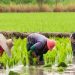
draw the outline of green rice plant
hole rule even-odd
[[[9,75],[21,75],[19,73],[12,71],[11,72],[10,70]]]
[[[22,63],[24,65],[28,64],[28,53],[26,49],[26,39],[22,40],[23,39],[17,39],[19,40],[15,39],[14,41],[14,45],[12,49],[12,58],[9,58],[7,54],[5,52],[3,55],[0,60],[0,62],[1,62],[6,66],[7,64],[10,68],[11,67],[17,64],[21,64]]]
[[[19,14],[15,13],[0,13],[0,31],[10,31],[25,32],[74,32],[75,30],[75,13],[71,12],[73,13],[66,12],[68,13],[63,12],[65,13],[60,12],[62,13],[57,13],[59,12],[55,13],[50,13],[46,12],[48,13],[29,13],[31,14],[27,13],[17,13]]]
[[[44,57],[44,64],[45,62],[44,66],[46,66],[49,67],[47,66],[51,67],[53,65],[57,64],[58,65],[63,62],[63,63],[68,64],[72,63],[72,51],[70,42],[69,38],[52,38],[56,40],[56,46],[52,51],[48,51],[47,53],[43,55]],[[14,45],[12,49],[12,58],[9,58],[7,54],[5,52],[1,58],[0,56],[0,62],[4,64],[5,68],[6,66],[13,67],[15,65],[19,64],[23,64],[25,67],[25,65],[29,65],[29,57],[31,57],[29,54],[29,52],[27,52],[26,45],[26,39],[23,39],[23,40],[19,38],[20,39],[14,39]],[[36,59],[32,58],[33,63],[35,64],[37,62]]]
[[[60,67],[56,70],[59,72],[63,72],[65,68],[61,67]]]
[[[63,62],[67,64],[73,63],[72,62],[72,51],[70,43],[69,38],[63,39],[65,38],[60,39],[58,38],[54,39],[56,40],[56,48],[51,51],[50,51],[46,54],[44,56],[45,65],[51,64],[54,65],[52,64],[57,64],[57,65],[62,62]]]
[[[64,62],[62,62],[58,64],[58,67],[67,67],[67,64]]]
[[[44,59],[45,65],[51,65],[55,62],[56,50],[54,50],[50,52],[49,50],[46,55],[45,53],[44,55]]]

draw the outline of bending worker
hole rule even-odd
[[[11,56],[11,49],[13,45],[13,43],[12,39],[7,39],[2,35],[4,34],[0,34],[0,56],[2,56],[5,51],[10,58]]]
[[[48,50],[52,50],[55,46],[55,41],[53,40],[51,40],[46,37],[45,36],[38,33],[33,33],[29,35],[28,34],[27,41],[27,50],[30,51],[31,51],[31,53],[32,57],[36,57],[38,61],[38,64],[43,64],[44,63],[43,60],[43,54],[47,53]]]
[[[75,64],[75,33],[72,33],[70,37],[71,43],[73,54],[73,64]]]

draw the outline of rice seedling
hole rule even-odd
[[[65,13],[17,13],[19,14],[15,13],[0,13],[0,31],[9,31],[10,29],[10,31],[25,32],[74,32],[75,30],[75,13],[71,12],[73,13],[66,12],[68,13],[63,12]]]
[[[66,39],[62,38],[63,39],[56,38],[57,44],[56,48],[52,51],[50,51],[46,54],[44,55],[45,65],[52,64],[50,65],[57,64],[59,67],[59,63],[62,67],[65,65],[67,66],[68,63],[69,65],[72,61],[72,51],[69,39],[67,37]],[[64,63],[65,64],[61,65],[62,61]]]
[[[58,38],[55,38],[56,42],[57,40],[57,44],[56,48],[51,51],[49,51],[45,54],[44,55],[44,64],[45,62],[44,66],[48,67],[49,66],[50,67],[55,64],[57,64],[58,67],[59,64],[63,67],[60,63],[62,62],[66,64],[68,64],[72,62],[72,52],[70,43],[69,38],[60,38],[62,39]],[[19,64],[23,64],[25,67],[25,65],[29,65],[29,57],[28,59],[29,55],[26,48],[26,39],[23,39],[23,40],[19,38],[20,39],[14,39],[14,45],[12,49],[12,58],[9,58],[5,52],[1,58],[0,56],[0,62],[4,64],[5,68],[7,67],[5,66],[13,67],[15,65]],[[34,65],[36,63],[36,59],[32,59],[34,60]]]
[[[15,38],[14,43],[14,45],[12,49],[12,58],[9,58],[5,52],[1,58],[0,56],[0,62],[4,63],[5,67],[7,64],[10,68],[11,67],[17,64],[21,64],[22,63],[24,65],[28,64],[28,54],[26,48],[26,40],[25,39],[23,40],[20,39],[16,40]]]

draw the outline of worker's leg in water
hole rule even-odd
[[[42,65],[44,64],[44,60],[43,55],[42,53],[39,57],[39,64]]]

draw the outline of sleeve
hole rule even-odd
[[[47,49],[43,49],[43,54],[47,53],[48,50]]]
[[[31,46],[33,45],[29,43],[27,43],[27,51],[29,51]]]
[[[30,51],[30,47],[32,46],[32,41],[31,43],[32,40],[30,36],[28,36],[27,39],[27,43],[26,48],[27,46],[27,51]]]
[[[34,51],[35,50],[39,50],[43,48],[43,46],[41,42],[38,42],[36,43],[32,46],[31,46],[30,50]]]

